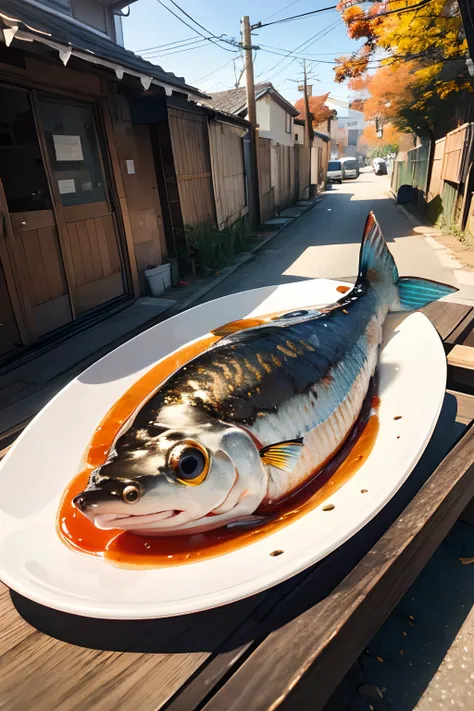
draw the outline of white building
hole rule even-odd
[[[295,117],[299,115],[299,111],[278,92],[270,82],[263,82],[255,85],[257,119],[259,137],[268,138],[281,145],[292,145],[296,142],[294,122]],[[215,93],[206,104],[217,110],[236,115],[243,118],[247,118],[246,88],[244,87]]]
[[[359,143],[360,137],[367,123],[362,112],[351,108],[348,102],[328,97],[326,105],[337,112],[337,132],[335,136],[335,145],[333,148],[333,157],[356,156],[360,153]]]

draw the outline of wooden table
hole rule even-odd
[[[474,405],[471,350],[461,347],[474,325],[474,310],[469,306],[442,303],[430,305],[425,311],[439,331],[448,353],[449,373],[448,388],[440,420],[426,452],[405,485],[377,517],[347,543],[313,568],[262,594],[216,610],[171,619],[137,622],[92,621],[47,609],[0,586],[0,707],[9,711],[96,710],[133,711],[250,711],[320,709],[429,559],[474,494],[474,441],[470,424],[474,416]]]

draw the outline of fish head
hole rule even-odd
[[[120,529],[148,535],[161,535],[200,532],[221,526],[253,514],[265,495],[267,488],[267,471],[260,458],[257,448],[249,434],[240,428],[222,423],[196,408],[186,405],[174,405],[164,409],[146,429],[132,426],[118,438],[106,462],[92,472],[86,489],[74,498],[74,505],[100,529]]]

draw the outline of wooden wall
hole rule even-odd
[[[241,216],[247,213],[246,179],[245,175],[242,140],[245,130],[233,125],[212,120],[209,124],[209,131],[212,171],[216,206],[217,224],[219,228],[232,223]]]
[[[161,264],[166,254],[166,246],[164,234],[162,212],[157,186],[156,175],[148,125],[132,125],[128,109],[128,103],[124,97],[116,96],[112,108],[112,120],[114,137],[127,206],[134,253],[142,292],[144,287],[144,271],[148,266]],[[131,160],[134,162],[134,173],[130,173],[126,163]]]
[[[432,169],[430,183],[428,189],[428,201],[430,201],[442,193],[443,179],[442,181],[443,169],[443,163],[446,139],[444,138],[436,141],[434,151]]]
[[[272,141],[269,139],[258,137],[257,142],[258,173],[259,181],[260,203],[261,219],[262,223],[274,216],[275,200],[274,189],[272,185],[271,174],[271,157]]]
[[[276,146],[275,155],[278,167],[277,173],[278,177],[278,206],[280,210],[286,208],[298,199],[297,190],[298,179],[297,174],[299,171],[295,157],[295,149],[300,148],[297,146],[285,146],[280,144]]]
[[[211,169],[207,115],[173,107],[168,107],[168,114],[170,131],[183,220],[184,225],[193,225],[208,221],[216,222],[216,214]]]
[[[466,134],[469,124],[466,124],[447,134],[446,137],[445,152],[443,168],[443,179],[458,184],[461,180],[461,168]]]

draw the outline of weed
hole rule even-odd
[[[235,255],[248,249],[253,236],[249,230],[247,221],[243,216],[230,225],[226,225],[220,230],[210,221],[203,222],[196,225],[186,225],[185,230],[191,256],[194,257],[197,267],[206,270],[218,270],[230,262]]]

